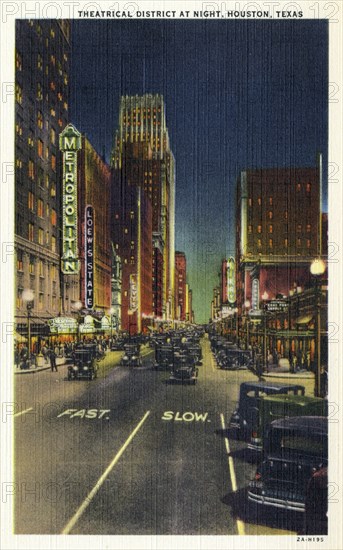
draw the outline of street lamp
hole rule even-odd
[[[27,313],[28,333],[28,353],[29,359],[30,361],[31,351],[31,321],[30,323],[31,317],[31,311],[33,307],[34,293],[32,289],[25,289],[22,294],[22,298],[23,300],[26,304]]]
[[[113,317],[115,313],[115,308],[111,307],[110,310],[110,318],[111,322],[110,331],[111,342],[112,344],[113,332]]]
[[[320,398],[321,394],[321,290],[318,284],[320,276],[325,272],[326,266],[324,262],[321,258],[317,258],[311,263],[310,270],[311,274],[314,276],[315,286],[316,321],[315,323],[316,333],[316,343],[315,366],[315,395]]]
[[[246,349],[249,349],[249,312],[251,305],[251,304],[249,300],[246,300],[244,304],[246,312]]]
[[[77,312],[77,340],[79,343],[80,337],[80,310],[82,309],[83,305],[81,301],[79,300],[74,303],[74,308]]]

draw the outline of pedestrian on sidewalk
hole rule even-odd
[[[54,350],[54,349],[51,348],[49,352],[49,356],[51,365],[51,370],[52,372],[55,371],[57,372],[56,358],[56,354]]]
[[[45,363],[49,364],[47,363],[49,362],[48,360],[48,350],[45,344],[42,347],[42,353]]]

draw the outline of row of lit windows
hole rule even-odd
[[[38,244],[42,246],[46,245],[47,247],[50,243],[50,236],[48,231],[46,231],[44,235],[44,231],[42,228],[38,228]],[[28,227],[28,239],[30,242],[34,242],[34,235],[35,231],[34,224],[29,222]],[[56,252],[56,237],[52,236],[51,237],[51,250],[52,252]]]
[[[298,238],[297,240],[296,238],[296,246],[298,247],[302,247],[305,245],[305,241],[301,240],[303,239]],[[268,242],[268,246],[271,250],[274,246],[273,239],[269,239]],[[257,239],[257,246],[258,248],[262,248],[262,241],[261,239]],[[310,239],[306,239],[306,246],[307,248],[311,248],[311,241]],[[284,240],[284,247],[288,248],[289,244],[289,241],[286,237]]]
[[[306,226],[306,232],[309,233],[311,232],[311,224],[305,224],[307,225],[303,227],[302,224],[297,224],[296,231],[301,233]],[[269,233],[273,233],[273,225],[271,224],[270,223],[267,227],[267,230]],[[262,225],[257,225],[257,233],[262,233]],[[248,227],[248,232],[249,234],[253,233],[253,227],[254,226],[250,225]]]

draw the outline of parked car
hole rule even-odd
[[[254,480],[249,483],[248,490],[248,504],[255,506],[286,510],[304,513],[308,484],[313,473],[327,466],[328,456],[328,421],[326,417],[312,416],[303,417],[299,416],[280,420],[276,420],[271,423],[268,433],[264,453],[264,460],[257,469]]]
[[[142,365],[142,361],[140,355],[140,348],[139,344],[125,344],[124,347],[124,353],[121,359],[121,365],[127,366],[138,367]]]
[[[257,452],[262,452],[263,445],[263,441],[267,432],[270,423],[275,420],[288,417],[305,416],[327,416],[328,412],[327,401],[322,398],[302,395],[282,394],[272,395],[262,396],[259,401],[259,412],[257,425],[252,427],[250,440],[248,444],[248,448]]]
[[[219,361],[217,360],[218,365],[222,369],[233,370],[249,368],[252,363],[252,359],[250,351],[243,350],[224,347],[221,352],[222,355]]]
[[[235,410],[231,417],[229,427],[237,430],[239,436],[246,438],[250,436],[253,430],[257,428],[259,420],[259,404],[261,397],[273,394],[286,394],[290,393],[294,395],[300,394],[304,396],[305,390],[303,385],[286,384],[270,382],[254,382],[243,382],[240,386],[239,400]]]
[[[170,375],[170,381],[174,381],[176,382],[196,384],[198,374],[198,370],[195,365],[193,357],[186,354],[174,354],[174,365]]]
[[[313,473],[309,481],[306,489],[304,523],[304,534],[309,535],[328,535],[328,467],[323,467]]]
[[[97,377],[97,361],[96,350],[94,346],[80,347],[74,350],[72,357],[72,364],[68,366],[68,372],[67,377],[69,381],[82,378],[86,378],[92,380]]]

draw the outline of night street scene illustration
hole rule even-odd
[[[115,535],[327,535],[328,526],[328,266],[328,20],[277,21],[165,20],[99,21],[24,19],[15,21],[15,325],[13,373],[16,410],[14,416],[14,534]]]

